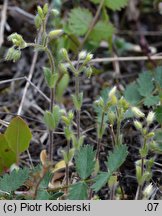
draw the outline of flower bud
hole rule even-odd
[[[153,122],[155,118],[155,113],[151,111],[148,113],[148,115],[146,119],[147,124],[148,126],[153,123]]]
[[[84,60],[87,56],[87,52],[84,50],[80,52],[78,57],[79,57],[80,60]]]
[[[119,105],[125,110],[127,110],[129,107],[129,103],[124,99],[126,98],[122,97],[121,98],[119,101]]]
[[[152,194],[154,190],[154,188],[151,182],[150,184],[145,187],[143,193],[143,194],[145,198],[149,198]]]
[[[72,121],[74,117],[74,115],[72,111],[69,111],[68,116],[69,120]]]
[[[110,102],[111,106],[114,105],[116,105],[118,101],[117,97],[114,95],[110,98]]]
[[[113,126],[116,119],[116,116],[114,112],[110,111],[108,113],[108,118],[110,122],[111,126],[112,124]]]
[[[22,49],[26,47],[27,45],[23,38],[20,34],[14,33],[12,34],[8,37],[8,40],[12,42],[13,44],[14,45]]]
[[[60,53],[64,59],[64,60],[69,61],[69,57],[66,49],[64,48],[63,47],[60,51]]]
[[[44,19],[44,14],[42,9],[39,5],[37,8],[37,10],[39,15],[41,19]]]
[[[145,115],[140,109],[136,107],[132,107],[131,109],[134,114],[137,118],[143,118]]]
[[[85,72],[88,78],[90,78],[93,72],[91,67],[88,67]]]
[[[155,136],[155,133],[153,132],[151,132],[147,134],[147,138],[151,138]]]
[[[85,59],[84,64],[85,64],[89,63],[92,59],[93,58],[93,54],[89,53],[88,53]]]
[[[50,31],[48,35],[48,36],[50,40],[54,39],[59,36],[63,34],[64,31],[62,29],[58,29],[56,30]]]
[[[43,12],[45,16],[47,15],[48,11],[48,4],[46,3],[43,7]]]
[[[104,106],[104,101],[102,97],[99,98],[99,99],[95,101],[95,104],[98,106],[103,108]]]
[[[51,14],[55,17],[59,15],[59,11],[55,9],[52,9],[51,12]]]
[[[40,28],[42,24],[42,20],[38,14],[35,16],[34,22],[37,29],[41,29]]]
[[[135,125],[136,129],[141,131],[143,127],[142,126],[142,125],[139,121],[135,120],[134,123],[134,127]]]
[[[65,74],[69,71],[67,71],[67,68],[64,64],[60,64],[59,66],[59,70],[64,74]]]
[[[6,61],[11,61],[15,62],[19,60],[21,56],[21,51],[16,49],[13,47],[11,47],[8,51],[5,58]]]
[[[115,85],[110,91],[108,94],[108,97],[111,98],[116,94],[116,91],[117,89]]]

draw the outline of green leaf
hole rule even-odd
[[[95,26],[89,37],[91,41],[95,41],[95,42],[99,43],[103,40],[107,41],[112,37],[115,32],[115,28],[114,27],[111,23],[107,23],[102,21],[99,21]]]
[[[10,167],[12,164],[16,163],[16,154],[9,146],[4,134],[0,134],[0,173],[4,171],[5,169]]]
[[[125,7],[128,3],[128,0],[105,0],[105,5],[109,8],[115,11],[116,10],[120,10]],[[92,1],[94,3],[99,3],[102,1],[100,0],[89,0]]]
[[[72,95],[72,99],[76,110],[80,110],[83,102],[83,92],[81,92],[81,94],[80,92],[78,96],[74,95]]]
[[[138,80],[137,79],[138,87],[139,88],[137,88],[140,94],[140,95],[145,97],[150,96],[154,88],[153,82],[152,80],[152,76],[150,72],[144,72],[140,74]]]
[[[161,123],[162,125],[162,106],[159,106],[155,111],[156,119],[160,125]]]
[[[25,169],[14,170],[9,174],[5,174],[4,176],[0,178],[0,190],[10,193],[18,189],[19,187],[23,185],[25,181],[29,178],[29,172],[30,172],[28,168],[23,168]]]
[[[51,70],[49,68],[45,67],[43,68],[44,74],[44,76],[47,84],[49,88],[54,88],[54,86],[55,86],[58,79],[58,73],[56,73],[52,74]]]
[[[20,153],[28,149],[32,136],[32,135],[28,126],[24,120],[18,116],[14,118],[13,118],[10,123],[6,131],[5,132],[5,137],[9,145],[16,154],[17,156],[18,157]]]
[[[144,99],[144,105],[148,107],[155,105],[157,105],[160,99],[159,96],[155,96],[151,95],[147,97]]]
[[[116,171],[124,162],[125,161],[128,154],[127,147],[126,145],[119,145],[121,146],[116,146],[114,150],[112,151],[114,152],[110,152],[108,159],[107,166],[109,170],[110,173],[112,173]]]
[[[157,67],[155,71],[155,80],[159,85],[162,89],[162,67]]]
[[[91,13],[88,9],[77,7],[79,8],[75,8],[71,10],[70,14],[68,19],[69,29],[73,34],[80,36],[82,36],[87,32],[91,22],[93,18],[92,14]]]
[[[50,111],[45,111],[43,119],[46,125],[50,130],[55,129],[56,129],[57,125],[58,126],[61,116],[60,109],[56,104],[53,108],[52,114]]]
[[[127,101],[132,105],[137,105],[139,103],[142,98],[140,94],[139,95],[138,86],[136,83],[132,83],[129,85],[128,84],[125,90],[124,95],[124,96]]]
[[[45,190],[38,190],[38,191],[37,195],[36,200],[49,200],[50,196],[50,194]]]
[[[52,174],[49,172],[47,172],[40,184],[39,187],[39,189],[44,189],[48,188],[49,183],[52,177]]]
[[[69,75],[67,72],[66,75],[65,73],[57,84],[56,89],[56,96],[58,102],[59,100],[59,103],[62,99],[64,93],[68,86],[70,78],[69,79]]]
[[[49,111],[45,111],[44,115],[43,120],[45,124],[48,128],[48,129],[53,130],[51,129],[55,129],[55,122],[53,120],[52,113]]]
[[[59,106],[55,105],[53,108],[52,115],[55,126],[55,129],[57,127],[61,118],[61,110]]]
[[[81,147],[79,151],[75,157],[76,167],[76,169],[79,175],[82,179],[85,179],[89,177],[93,171],[95,166],[95,151],[93,151],[93,147],[89,145],[85,145],[87,146]]]
[[[162,130],[160,129],[158,130],[156,130],[155,133],[154,140],[157,142],[162,144]]]
[[[92,185],[92,189],[96,192],[97,192],[104,186],[105,186],[106,183],[108,183],[108,181],[111,175],[111,173],[106,172],[102,172],[100,173],[96,176],[94,180],[96,182]]]
[[[57,192],[53,194],[52,194],[49,199],[50,200],[56,200],[63,195],[65,194],[62,192]]]
[[[87,200],[88,198],[88,187],[86,183],[84,182],[78,182],[80,183],[73,184],[70,188],[69,192],[68,199],[73,200]]]

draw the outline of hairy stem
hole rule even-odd
[[[56,72],[55,67],[55,63],[54,58],[50,49],[46,46],[44,46],[40,44],[28,43],[27,46],[31,46],[37,49],[41,49],[42,50],[47,54],[49,61],[51,69],[51,72],[54,74]],[[53,145],[54,141],[53,130],[49,130],[49,146],[48,150],[49,156],[49,160],[52,161],[53,155]],[[50,91],[50,105],[49,110],[52,112],[53,107],[55,99],[55,88],[51,88]]]
[[[97,143],[97,148],[96,157],[97,161],[99,159],[100,149],[101,142],[102,138],[102,133],[104,125],[104,122],[105,112],[102,112],[101,124],[100,125],[99,131],[99,135]]]
[[[79,140],[80,136],[80,110],[77,109],[76,112],[76,116],[77,130],[77,137]],[[75,78],[75,92],[77,99],[79,96],[80,82],[79,75],[76,75]]]
[[[69,182],[69,163],[66,164],[65,173],[65,177],[66,185],[68,188]],[[69,154],[70,146],[70,142],[68,139],[67,144],[67,154]],[[66,192],[67,192],[67,191],[66,190]]]
[[[49,150],[48,148],[49,156],[49,160],[52,161],[53,159],[53,153],[54,149],[53,151],[54,138],[53,131],[51,130],[49,130]],[[47,53],[49,60],[51,68],[51,71],[54,75],[55,71],[55,64],[53,56],[49,48],[46,47],[45,50],[46,54]],[[50,91],[50,100],[51,98],[50,107],[50,108],[51,113],[53,108],[55,97],[55,88],[51,88]]]
[[[48,168],[43,167],[42,173],[35,187],[34,196],[33,194],[33,199],[34,201],[37,197],[39,187],[42,181],[48,170]]]
[[[143,184],[141,185],[142,184],[138,185],[138,186],[136,194],[136,198],[134,199],[140,200],[142,197],[142,188]],[[141,157],[141,176],[143,176],[144,172],[144,165],[145,157]],[[147,140],[148,139],[144,138],[144,141],[143,148],[147,147],[146,146]]]

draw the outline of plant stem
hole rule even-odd
[[[44,50],[44,51],[47,55],[49,60],[50,65],[52,74],[54,74],[56,72],[55,67],[55,63],[51,50],[46,46],[41,45],[39,44],[29,43],[26,45],[36,48]],[[49,156],[49,160],[52,161],[53,157],[53,145],[54,141],[53,130],[49,130],[49,146],[48,150]],[[52,112],[55,99],[55,88],[50,88],[50,105],[49,110]]]
[[[101,122],[99,130],[99,135],[97,143],[97,148],[96,157],[97,161],[99,159],[100,149],[101,142],[102,138],[102,134],[104,123],[105,112],[103,110],[102,115]]]
[[[113,125],[109,125],[110,131],[112,138],[112,146],[114,149],[115,145],[115,138],[116,140],[115,135],[113,128]]]
[[[34,201],[37,197],[39,187],[43,179],[47,172],[48,172],[49,168],[42,167],[44,168],[41,169],[43,169],[40,177],[36,185],[33,197],[33,199]]]
[[[54,138],[53,131],[51,130],[49,130],[49,150],[48,148],[49,156],[49,160],[52,161],[53,159],[53,153],[54,149],[53,151]],[[49,60],[51,68],[52,75],[53,74],[55,73],[55,64],[53,56],[49,48],[47,46],[45,49],[46,54],[47,53]],[[50,110],[52,113],[55,97],[55,88],[51,88],[50,91],[50,101],[51,99],[50,106]]]
[[[66,164],[65,173],[65,177],[66,185],[68,188],[69,182],[69,163]],[[70,142],[68,139],[67,144],[67,154],[69,154],[70,146]],[[67,191],[66,190],[66,192],[67,192]]]
[[[76,112],[76,116],[77,130],[77,139],[81,138],[80,137],[80,110],[77,109]],[[77,99],[79,97],[79,93],[80,83],[79,75],[75,75],[75,92]]]
[[[116,109],[117,115],[118,116],[117,121],[117,127],[116,140],[115,146],[116,144],[116,146],[121,144],[120,141],[120,134],[121,122],[121,118],[120,111],[117,107]]]
[[[142,188],[143,184],[142,184],[138,185],[138,186],[136,194],[136,199],[139,200],[142,198]],[[144,165],[145,157],[141,157],[141,178],[143,176],[144,172]],[[144,143],[142,148],[145,148],[146,146],[147,140],[148,139],[144,138]]]

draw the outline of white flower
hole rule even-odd
[[[139,121],[135,120],[134,122],[134,126],[135,126],[137,130],[142,130],[142,125]]]
[[[86,61],[87,63],[92,60],[93,56],[93,54],[89,53],[88,53],[86,57]]]
[[[150,184],[145,187],[143,193],[145,198],[149,198],[152,194],[154,190],[154,188],[151,182]]]
[[[99,98],[99,99],[95,101],[95,104],[100,107],[103,107],[104,105],[104,101],[102,97]]]
[[[116,91],[117,89],[115,85],[110,91],[108,95],[110,97],[108,98],[112,98],[116,93]]]
[[[136,107],[132,107],[131,109],[134,114],[137,118],[141,118],[145,116],[145,115],[140,109]]]
[[[152,124],[155,118],[155,113],[151,111],[148,113],[147,119],[146,117],[146,121],[148,125]]]
[[[88,53],[84,50],[79,53],[79,58],[80,60],[84,60],[86,58],[87,54]]]

